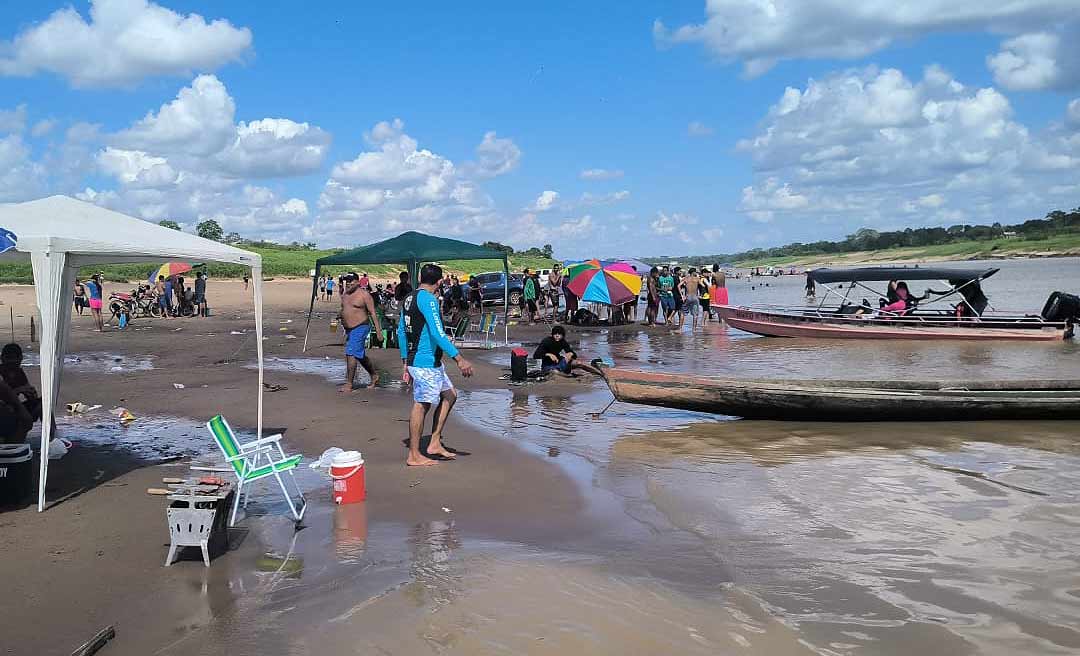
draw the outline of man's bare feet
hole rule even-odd
[[[347,394],[351,393],[355,391],[355,386],[351,383],[347,383],[339,386],[339,392]]]
[[[445,449],[442,445],[440,440],[433,438],[432,439],[426,452],[430,455],[436,455],[441,456],[447,459],[452,459],[456,458],[456,454]]]
[[[439,464],[437,461],[422,456],[417,458],[408,457],[406,461],[407,466],[431,466]]]
[[[371,376],[371,381],[368,388],[373,388],[377,386],[380,381],[380,377],[377,373]]]

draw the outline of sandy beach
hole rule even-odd
[[[167,536],[162,499],[143,493],[166,476],[182,475],[182,464],[154,465],[119,448],[80,447],[79,429],[61,427],[61,433],[77,444],[67,457],[50,463],[47,512],[39,514],[33,506],[0,514],[0,548],[5,554],[4,578],[10,594],[3,610],[7,627],[3,648],[7,654],[66,653],[108,623],[124,635],[107,653],[151,653],[132,648],[131,634],[146,634],[145,648],[172,631],[186,610],[175,605],[169,591],[206,582],[202,567],[161,567]],[[446,442],[473,455],[423,470],[403,467],[407,415],[412,397],[399,382],[400,360],[396,350],[374,350],[372,354],[387,386],[341,395],[332,381],[317,376],[268,370],[266,381],[289,389],[266,394],[266,433],[282,432],[289,448],[311,458],[330,446],[362,450],[366,461],[368,518],[410,523],[444,519],[443,507],[453,508],[453,521],[470,532],[510,541],[580,530],[575,516],[582,503],[573,485],[556,466],[452,418]],[[137,320],[131,330],[94,333],[89,315],[74,318],[68,354],[102,353],[152,357],[152,370],[113,372],[104,363],[98,373],[67,367],[61,393],[61,405],[78,400],[111,408],[122,404],[137,416],[160,415],[191,418],[199,424],[218,412],[226,414],[235,428],[254,430],[256,374],[243,364],[254,361],[253,314],[250,298],[239,281],[213,281],[208,292],[214,311],[209,319]],[[281,280],[266,282],[266,357],[270,358],[300,355],[308,281]],[[327,327],[335,311],[328,302],[318,304],[323,316],[314,319],[308,357],[341,362],[341,339]],[[19,314],[15,333],[26,335],[32,288],[11,286],[0,289],[0,297]],[[500,385],[501,369],[477,359],[477,375],[466,381],[453,371],[454,383],[468,390]],[[231,552],[214,563],[210,576],[229,569],[237,555]],[[585,381],[551,381],[553,387],[572,389]],[[312,494],[328,497],[328,482]],[[113,426],[114,418],[101,414],[99,421]],[[458,406],[457,414],[468,414],[468,407]],[[258,548],[246,540],[241,549]]]

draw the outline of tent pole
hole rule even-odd
[[[317,259],[315,269],[315,274],[312,280],[312,292],[311,297],[305,330],[304,342],[302,352],[306,352],[308,344],[309,329],[312,318],[314,304],[317,299],[318,281],[321,271],[321,265]]]
[[[504,274],[505,278],[504,289],[504,346],[509,345],[508,338],[509,298],[510,274],[509,267],[508,256],[504,252]]]
[[[62,368],[63,346],[66,340],[64,334],[70,322],[70,307],[66,300],[72,292],[75,271],[66,268],[67,258],[66,252],[31,252],[31,257],[38,307],[42,320],[41,332],[40,365],[42,404],[42,424],[39,457],[40,463],[38,501],[38,512],[45,509],[45,492],[48,470],[48,448],[52,438],[52,424]],[[64,311],[69,313],[65,318]]]
[[[254,285],[255,326],[258,373],[257,406],[257,439],[261,439],[263,434],[264,381],[263,342],[263,297],[261,257],[258,263],[252,265],[252,277]]]

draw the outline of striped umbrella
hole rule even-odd
[[[192,265],[188,263],[176,262],[169,262],[162,265],[151,272],[148,279],[152,286],[158,279],[160,275],[166,278],[183,273],[187,272],[192,270]]]
[[[583,302],[597,302],[612,305],[619,305],[636,299],[640,292],[641,284],[641,277],[627,262],[603,261],[594,259],[568,266],[566,274],[568,282],[568,289]]]

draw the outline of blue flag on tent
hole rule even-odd
[[[10,231],[2,228],[0,228],[0,253],[6,252],[15,248],[17,240],[16,235]]]

